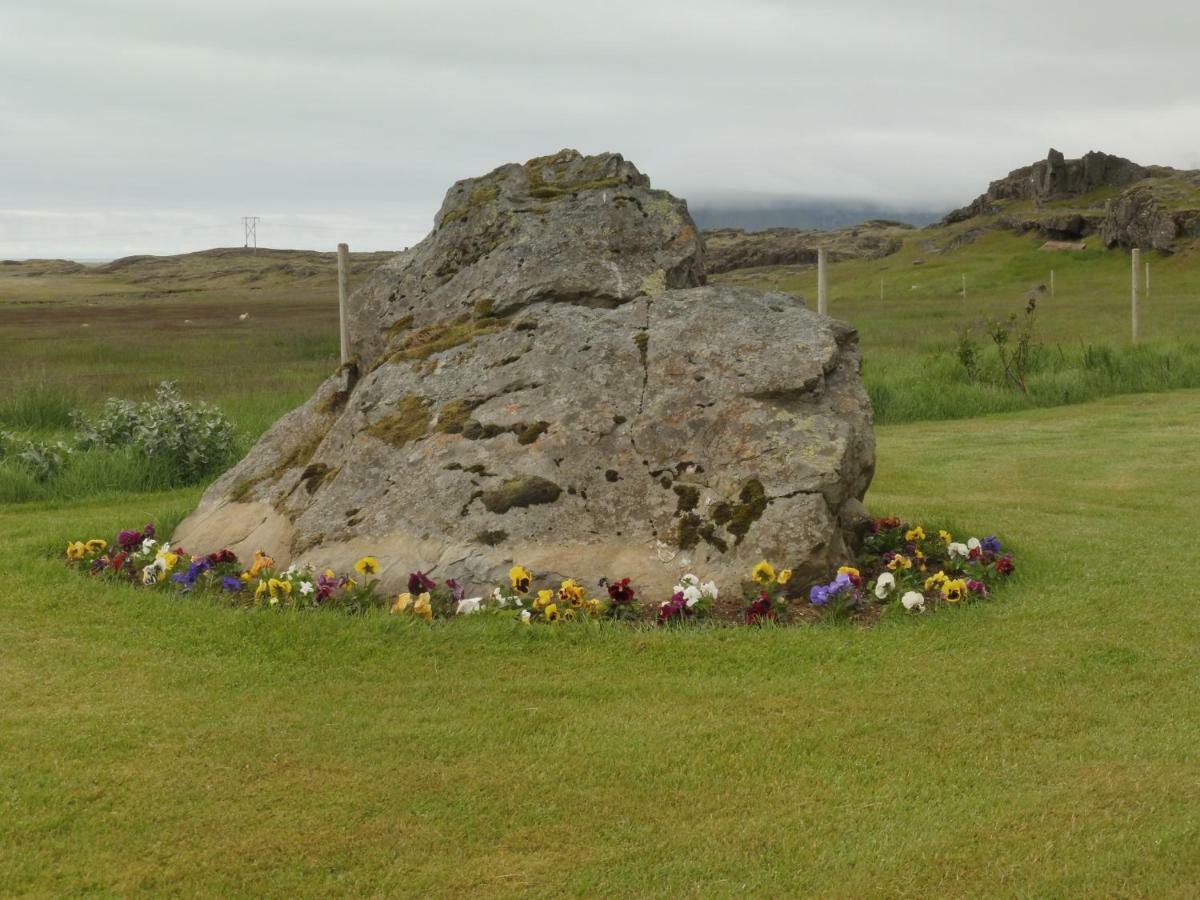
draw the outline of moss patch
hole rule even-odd
[[[460,316],[451,322],[428,326],[408,334],[399,347],[388,355],[387,360],[393,363],[426,360],[432,355],[472,341],[477,337],[498,332],[506,327],[506,320],[493,318],[474,320],[469,316]]]
[[[739,497],[741,503],[732,507],[726,530],[735,536],[735,545],[740,544],[751,527],[764,513],[768,504],[764,487],[758,479],[751,479],[744,484]]]
[[[412,326],[414,318],[410,313],[397,319],[387,330],[386,334],[389,342],[402,332],[409,330]]]
[[[331,467],[324,463],[312,463],[306,467],[301,476],[301,481],[310,495],[316,492],[324,482],[336,475],[339,470]]]
[[[490,512],[502,514],[514,508],[524,508],[534,505],[554,503],[562,493],[561,487],[553,482],[538,476],[524,476],[505,480],[499,488],[481,493],[482,502]]]
[[[429,429],[430,417],[427,401],[414,395],[406,395],[397,404],[395,413],[379,420],[364,430],[373,437],[399,448],[424,436]]]
[[[435,430],[441,433],[452,434],[461,434],[470,419],[470,413],[479,405],[479,401],[461,399],[448,402],[439,411]]]
[[[698,505],[700,497],[700,491],[694,486],[683,484],[675,484],[672,489],[678,497],[676,514],[681,514],[694,511]]]

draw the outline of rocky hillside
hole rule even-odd
[[[1060,151],[1050,149],[1047,159],[1014,171],[989,185],[988,190],[967,206],[950,212],[940,224],[947,226],[966,222],[1038,234],[1049,240],[1076,240],[1095,235],[1108,247],[1136,247],[1172,253],[1179,243],[1200,237],[1200,171],[1185,171],[1162,166],[1143,166],[1121,157],[1093,151],[1078,159],[1066,159]]]
[[[815,265],[818,248],[827,249],[831,262],[858,258],[878,258],[898,252],[905,236],[916,231],[912,225],[874,219],[854,227],[833,231],[781,228],[750,232],[739,229],[722,229],[703,232],[706,271],[713,275],[738,269],[784,265]]]

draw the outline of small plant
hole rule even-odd
[[[164,463],[181,483],[192,483],[232,462],[234,427],[220,409],[203,402],[191,403],[183,400],[174,382],[161,382],[153,401],[136,404],[130,401],[110,398],[99,417],[93,421],[81,415],[75,417],[77,431],[75,441],[79,449],[132,447],[139,454]]]
[[[987,320],[987,330],[996,348],[1006,383],[1028,395],[1028,378],[1042,347],[1035,339],[1036,314],[1037,306],[1036,299],[1030,298],[1025,309],[1024,317],[1019,319],[1015,313],[1004,320],[992,319]]]
[[[72,449],[61,441],[52,443],[19,438],[8,432],[0,432],[0,460],[10,459],[27,472],[37,482],[44,483],[58,475],[63,470]]]
[[[788,608],[788,600],[785,590],[792,577],[792,571],[786,568],[777,571],[768,561],[762,560],[752,569],[750,581],[751,587],[744,595],[744,622],[749,625],[760,625],[768,621],[775,622],[785,616]]]
[[[977,381],[979,376],[980,358],[980,349],[970,326],[962,326],[957,333],[957,347],[956,352],[957,358],[969,381]]]
[[[698,577],[690,573],[683,576],[679,583],[675,585],[672,597],[661,604],[658,616],[658,625],[683,623],[690,620],[707,618],[712,610],[713,604],[719,595],[717,585],[712,581],[701,583]]]

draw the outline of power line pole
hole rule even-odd
[[[252,246],[256,253],[257,245],[257,239],[256,230],[259,217],[255,216],[242,217],[245,238],[244,247],[248,248]]]

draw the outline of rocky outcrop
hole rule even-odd
[[[703,285],[703,249],[684,203],[659,190],[618,154],[589,157],[566,151],[454,185],[425,241],[381,267],[355,298],[351,332],[360,358],[331,377],[308,403],[279,420],[240,463],[215,482],[174,537],[190,548],[271,549],[279,560],[346,567],[365,552],[380,557],[384,587],[397,588],[416,567],[464,580],[472,589],[499,582],[514,561],[551,576],[631,576],[650,596],[667,595],[680,574],[690,570],[734,586],[761,557],[796,569],[798,590],[848,559],[864,520],[861,503],[874,469],[873,415],[861,381],[857,335],[850,326],[813,313],[793,296]]]
[[[1102,187],[1124,187],[1140,180],[1155,172],[1169,171],[1160,167],[1147,168],[1120,157],[1092,150],[1079,159],[1066,160],[1061,152],[1051,149],[1046,160],[1015,170],[1004,178],[991,183],[987,191],[967,206],[953,211],[942,220],[943,225],[964,221],[977,216],[994,214],[1001,211],[1004,203],[1024,200],[1047,201],[1082,195]]]
[[[1110,248],[1115,247],[1149,249],[1170,252],[1177,237],[1182,233],[1186,233],[1186,223],[1177,220],[1176,215],[1164,206],[1151,188],[1135,188],[1125,192],[1109,204],[1101,231],[1102,241]]]
[[[860,258],[875,259],[895,253],[901,248],[904,234],[913,230],[911,225],[874,219],[853,228],[831,231],[779,228],[750,232],[739,229],[718,229],[703,232],[707,273],[716,274],[739,269],[783,265],[811,265],[816,263],[818,248],[826,248],[831,262]]]

